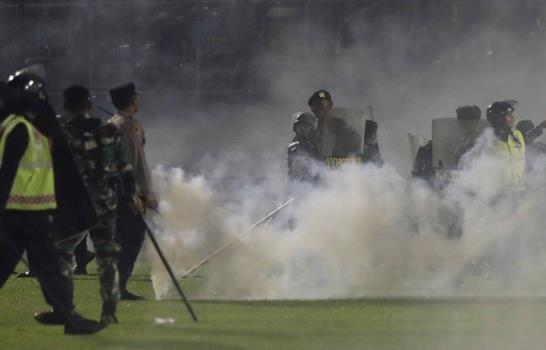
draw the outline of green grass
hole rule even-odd
[[[130,283],[130,289],[147,297],[145,302],[120,302],[118,315],[121,322],[93,336],[64,336],[61,327],[39,325],[31,318],[34,312],[47,309],[35,280],[12,278],[0,292],[0,349],[99,349],[103,350],[124,349],[496,349],[544,349],[546,342],[546,300],[482,299],[438,300],[401,299],[395,300],[376,300],[241,302],[198,301],[193,303],[201,322],[193,324],[180,301],[154,301],[151,283],[146,275],[138,274]],[[97,277],[76,278],[76,302],[80,311],[85,315],[98,317],[100,310]],[[177,322],[169,325],[154,325],[154,317],[173,317]],[[190,288],[200,280],[189,280],[182,285]]]

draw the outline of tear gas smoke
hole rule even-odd
[[[193,171],[187,175],[172,177],[181,170],[164,169],[157,172],[163,207],[172,208],[171,214],[155,217],[179,274],[294,194],[298,200],[268,226],[258,229],[211,261],[201,273],[206,277],[203,288],[195,292],[199,297],[244,299],[337,298],[371,296],[542,295],[546,291],[539,281],[543,275],[545,238],[540,218],[546,207],[544,192],[544,166],[539,165],[528,175],[528,192],[502,196],[503,184],[496,175],[503,172],[502,164],[475,154],[468,159],[463,170],[441,194],[407,178],[416,151],[410,149],[407,131],[429,138],[432,118],[453,116],[458,105],[475,104],[485,107],[494,100],[514,98],[520,101],[517,112],[524,116],[541,116],[541,101],[546,92],[541,74],[546,53],[538,48],[533,55],[519,55],[513,43],[532,46],[536,36],[524,39],[509,28],[492,24],[490,19],[478,21],[472,32],[441,47],[442,39],[419,42],[416,38],[427,38],[446,24],[423,22],[409,28],[403,14],[382,14],[377,22],[369,21],[364,11],[356,11],[345,21],[355,43],[341,50],[327,48],[333,35],[323,28],[296,20],[278,27],[273,49],[260,53],[253,63],[269,86],[269,102],[240,106],[212,105],[199,112],[192,111],[188,120],[168,120],[149,132],[152,157],[157,163],[180,165]],[[298,110],[305,110],[308,95],[321,87],[332,91],[336,107],[373,105],[379,126],[379,145],[387,166],[346,169],[322,174],[324,185],[317,188],[292,188],[285,185],[285,147],[291,136],[289,116]],[[210,234],[207,220],[190,219],[185,223],[175,217],[194,202],[202,204],[191,208],[196,216],[206,217],[213,212],[215,231]],[[154,287],[159,298],[168,296],[169,284],[159,264],[154,264]],[[417,63],[407,49],[416,45],[424,45],[416,50],[428,59]],[[486,3],[504,14],[511,14],[511,7],[494,6],[508,1]],[[207,237],[196,244],[188,245],[187,237]],[[459,239],[447,239],[460,229],[464,235]],[[176,182],[179,193],[164,192]],[[370,32],[378,35],[377,40],[367,40]],[[196,170],[207,177],[192,177]]]
[[[540,215],[546,208],[543,173],[544,166],[528,177],[529,192],[507,193],[501,174],[507,170],[501,162],[474,149],[465,160],[463,169],[441,195],[422,184],[404,179],[391,166],[342,169],[338,171],[323,170],[324,185],[296,193],[296,203],[269,225],[256,230],[211,261],[201,273],[207,278],[204,287],[196,293],[199,297],[229,299],[303,299],[383,296],[540,295],[546,291],[543,285],[536,286],[546,265],[544,246],[546,242]],[[201,178],[183,178],[181,170],[160,170],[155,173],[159,181],[165,212],[155,220],[165,229],[163,238],[170,257],[180,274],[206,255],[249,225],[255,212],[247,208],[264,207],[259,187],[276,185],[269,183],[243,189],[241,210],[227,209],[215,199],[210,189],[212,185]],[[169,284],[159,264],[154,264],[154,287],[158,297],[167,297]],[[448,239],[449,231],[455,223],[463,230],[462,238]],[[478,143],[477,149],[491,141],[492,134],[487,132]],[[286,193],[286,189],[277,187],[278,193]]]

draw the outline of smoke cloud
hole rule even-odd
[[[331,28],[304,21],[279,22],[270,49],[259,50],[250,65],[267,87],[266,100],[250,99],[236,103],[213,102],[201,106],[178,106],[174,112],[158,105],[166,117],[148,122],[149,154],[153,163],[165,165],[155,173],[162,214],[154,217],[165,247],[179,275],[231,239],[238,241],[209,262],[197,275],[205,277],[203,287],[194,295],[205,298],[238,299],[305,299],[379,296],[544,295],[538,283],[545,260],[542,247],[546,244],[540,219],[546,206],[543,188],[544,161],[540,158],[527,178],[527,192],[509,194],[498,175],[505,165],[474,150],[464,164],[464,168],[441,193],[408,178],[416,149],[409,141],[408,133],[416,134],[421,143],[430,138],[431,122],[435,117],[454,117],[458,105],[477,104],[484,110],[490,102],[508,98],[519,100],[518,118],[540,120],[543,114],[542,98],[546,93],[542,67],[546,54],[539,44],[544,40],[541,18],[546,11],[543,5],[526,3],[528,8],[535,6],[536,21],[516,29],[502,20],[515,14],[511,1],[482,1],[474,11],[461,2],[457,13],[468,19],[450,18],[409,21],[404,10],[371,14],[365,6],[350,13],[340,31],[332,34]],[[318,88],[329,89],[338,107],[373,105],[379,126],[379,141],[385,167],[350,168],[334,172],[320,170],[324,183],[317,187],[287,185],[285,149],[291,137],[291,115],[298,110],[306,110],[307,97]],[[237,235],[293,195],[297,200],[271,222],[238,239]],[[170,297],[170,285],[157,258],[148,252],[153,265],[154,287],[158,298]],[[491,135],[485,134],[481,144],[489,143]],[[461,238],[449,238],[461,231]],[[148,104],[143,115],[152,110]]]
[[[296,202],[269,224],[261,226],[215,257],[200,271],[206,278],[203,288],[195,294],[200,297],[228,299],[308,299],[398,296],[442,297],[447,296],[536,296],[546,292],[537,286],[546,258],[543,248],[546,243],[540,213],[546,209],[544,193],[543,166],[527,177],[528,192],[510,191],[501,175],[506,171],[506,164],[481,149],[493,139],[492,133],[486,132],[464,161],[464,167],[441,193],[420,182],[408,181],[388,165],[383,167],[346,168],[338,171],[322,170],[323,184],[317,187],[303,187],[294,193]],[[155,173],[164,189],[162,206],[170,209],[156,219],[161,227],[168,228],[163,232],[170,254],[180,274],[201,259],[241,232],[259,217],[252,208],[263,207],[263,198],[260,187],[274,187],[281,193],[286,190],[268,182],[242,189],[241,210],[226,209],[212,197],[203,178],[183,178],[180,170],[160,170]],[[157,297],[168,297],[169,282],[164,276],[153,278]],[[156,261],[153,276],[163,276],[162,267]],[[449,238],[450,230],[462,230],[462,237]],[[193,206],[186,214],[176,210]],[[183,220],[181,216],[190,214],[192,219]]]

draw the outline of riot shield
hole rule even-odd
[[[346,165],[353,164],[362,163],[364,154],[364,145],[366,133],[367,120],[373,120],[373,110],[370,106],[365,108],[334,108],[332,112],[333,116],[344,121],[344,126],[335,132],[329,128],[325,127],[319,140],[320,155],[325,160],[327,168],[338,168]]]
[[[477,138],[483,133],[484,129],[490,126],[489,122],[483,119],[471,120],[463,120],[452,118],[439,118],[432,121],[432,141],[433,163],[434,167],[439,167],[447,171],[456,170],[458,167],[460,158],[473,147]]]

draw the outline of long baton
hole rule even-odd
[[[98,109],[106,114],[108,114],[110,116],[115,116],[113,115],[115,114],[110,111],[100,106],[99,105]]]
[[[58,246],[68,242],[74,242],[73,246],[76,246],[80,244],[86,237],[88,233],[87,231],[80,233],[79,233],[53,242],[57,246]]]
[[[190,303],[177,280],[170,265],[166,259],[154,235],[149,226],[145,220],[143,216],[140,217],[145,227],[147,233],[159,256],[169,275],[171,279],[182,299],[184,303],[194,322],[198,322],[197,317]]]
[[[250,232],[258,226],[264,222],[271,218],[281,210],[292,202],[295,198],[291,198],[261,219],[245,231],[239,234],[233,239],[221,247],[216,250],[215,251],[185,272],[181,277],[182,278],[186,277],[200,267],[205,264],[211,259],[217,255],[230,246],[239,241],[239,237],[240,237]]]

